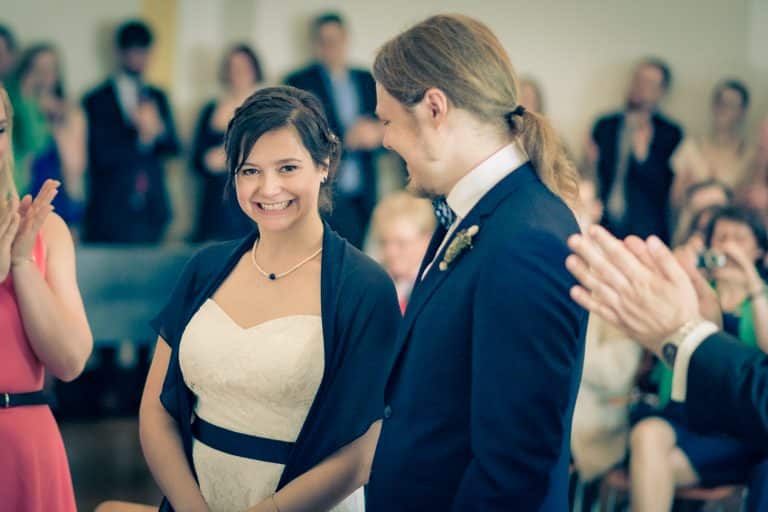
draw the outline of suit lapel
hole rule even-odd
[[[437,256],[434,263],[423,280],[417,280],[409,302],[406,308],[405,316],[399,332],[393,362],[393,370],[410,336],[410,332],[417,318],[426,304],[444,280],[460,266],[466,254],[459,255],[448,267],[444,272],[439,269],[439,264],[451,242],[459,232],[476,224],[480,229],[475,239],[479,240],[484,236],[492,236],[492,234],[483,231],[483,220],[495,210],[499,203],[516,189],[531,181],[538,179],[532,166],[527,163],[510,174],[489,191],[461,222],[448,241]],[[432,260],[444,236],[437,237],[439,231],[445,233],[445,229],[438,229],[434,235],[421,266],[419,276],[421,276],[425,268]],[[465,252],[472,250],[467,248]]]
[[[442,232],[442,236],[433,238],[431,245],[422,263],[418,278],[407,307],[402,329],[403,334],[400,338],[403,343],[415,319],[423,307],[438,287],[460,262],[463,255],[459,256],[445,271],[440,270],[439,265],[443,258],[445,253],[451,242],[459,232],[477,222],[477,216],[470,214],[461,222],[445,245],[435,258],[438,249],[447,231],[443,229],[437,232]],[[426,267],[434,258],[434,262],[423,279],[420,279]]]

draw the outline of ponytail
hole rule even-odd
[[[571,208],[575,208],[578,203],[578,189],[579,175],[577,169],[568,156],[559,137],[546,118],[541,114],[524,109],[521,105],[506,115],[506,120],[511,132],[515,135],[528,155],[540,179],[553,193],[559,197]]]

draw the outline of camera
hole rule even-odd
[[[700,268],[704,268],[711,270],[724,267],[726,263],[727,259],[725,254],[719,253],[712,250],[706,250],[698,255],[697,266]]]

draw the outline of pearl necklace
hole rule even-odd
[[[254,244],[251,253],[251,259],[254,266],[263,276],[272,281],[285,277],[298,269],[319,255],[323,251],[322,247],[290,269],[284,272],[278,274],[265,272],[259,265],[256,260],[255,251],[258,244],[258,239]]]

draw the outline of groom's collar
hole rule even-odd
[[[509,174],[521,166],[529,160],[528,155],[516,141],[503,147],[469,172],[456,183],[446,198],[446,202],[459,218],[464,218],[490,190]]]

